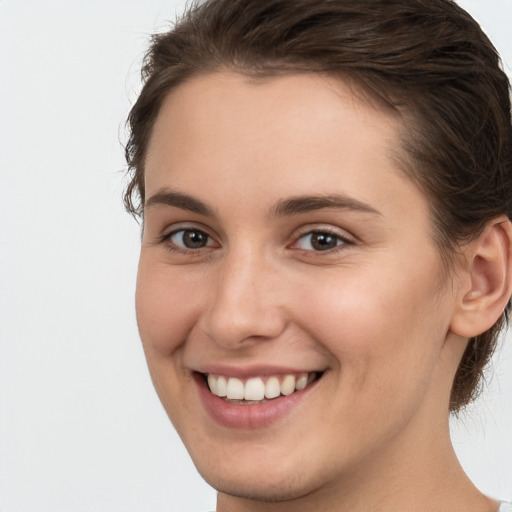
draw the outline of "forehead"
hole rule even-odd
[[[401,127],[398,117],[363,101],[352,85],[333,78],[310,74],[292,75],[257,81],[235,73],[215,73],[196,77],[173,90],[165,99],[155,123],[145,165],[146,201],[163,190],[170,190],[192,196],[209,207],[226,226],[264,225],[269,214],[282,202],[296,197],[341,195],[381,213],[381,222],[386,223],[388,233],[398,229],[404,217],[408,216],[414,229],[431,233],[430,209],[426,196],[403,172],[394,157],[400,150],[399,132]]]
[[[335,168],[338,173],[346,173],[362,164],[374,167],[375,172],[382,172],[383,167],[396,167],[394,156],[400,146],[398,134],[401,126],[398,117],[363,100],[364,92],[355,85],[332,77],[309,74],[289,75],[257,80],[235,73],[221,72],[195,77],[172,90],[163,103],[153,129],[145,163],[146,175],[146,191],[162,185],[158,182],[172,174],[174,178],[190,176],[196,171],[207,172],[210,179],[214,179],[217,171],[249,179],[249,169],[255,166],[273,168],[275,179],[279,177],[286,181],[292,169],[294,179],[310,174],[311,180],[320,169]]]

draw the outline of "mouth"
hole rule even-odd
[[[247,379],[243,379],[223,375],[207,374],[200,374],[210,392],[228,403],[238,405],[254,405],[263,404],[285,396],[289,396],[295,393],[303,390],[321,378],[324,372],[304,372],[295,374],[256,376]]]

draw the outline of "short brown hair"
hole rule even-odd
[[[124,198],[127,210],[135,215],[142,215],[144,200],[144,162],[153,126],[163,100],[172,89],[193,76],[227,68],[256,78],[301,72],[324,73],[353,81],[372,96],[398,113],[402,120],[403,132],[401,154],[406,156],[402,163],[405,172],[420,187],[430,200],[434,235],[447,268],[460,245],[477,236],[488,222],[502,215],[512,218],[512,135],[509,81],[502,69],[497,51],[472,17],[451,0],[208,0],[192,4],[169,32],[154,36],[142,68],[143,89],[128,118],[130,136],[125,149],[130,178]],[[506,311],[490,330],[469,340],[453,384],[450,409],[457,411],[478,395],[484,368],[494,351],[499,333],[507,318]]]

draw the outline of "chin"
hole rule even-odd
[[[302,457],[296,452],[297,446],[287,447],[288,456],[283,451],[266,449],[261,446],[255,450],[249,448],[243,457],[244,450],[241,446],[235,453],[225,453],[225,458],[219,452],[209,457],[205,457],[207,450],[199,452],[190,453],[198,471],[206,482],[220,493],[244,499],[267,502],[280,502],[293,501],[315,493],[328,482],[331,481],[333,468],[326,464],[320,469],[310,457]]]
[[[305,477],[297,471],[293,473],[288,473],[282,477],[274,473],[274,468],[269,468],[263,476],[260,471],[257,472],[253,471],[248,474],[242,474],[235,471],[222,471],[216,470],[202,471],[198,468],[201,475],[209,485],[215,489],[220,493],[239,498],[250,500],[266,502],[281,502],[292,501],[301,498],[310,494],[316,490],[316,486],[311,482],[308,484]]]

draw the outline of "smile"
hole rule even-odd
[[[296,410],[300,410],[301,404],[305,403],[323,379],[326,371],[286,371],[273,373],[267,369],[260,372],[254,369],[249,373],[240,369],[236,369],[232,372],[220,369],[202,372],[194,371],[194,379],[201,403],[210,418],[217,424],[225,428],[246,430],[265,428],[292,414]]]
[[[230,377],[219,375],[207,374],[206,379],[211,393],[230,402],[242,405],[251,405],[264,403],[268,400],[274,399],[283,396],[288,396],[297,391],[302,390],[317,379],[319,375],[317,372],[305,372],[298,374],[290,374],[277,376],[254,377],[244,380],[234,377]]]

